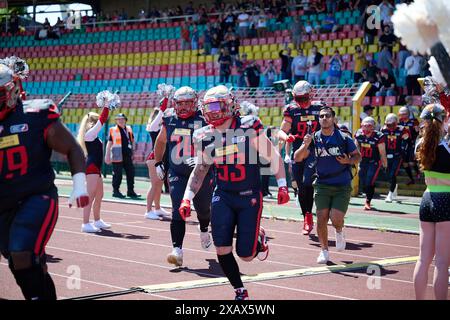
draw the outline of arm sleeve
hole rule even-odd
[[[158,114],[153,121],[149,124],[147,124],[147,126],[146,130],[149,132],[156,132],[160,130],[160,126],[162,121],[163,113],[164,112],[159,112]]]
[[[86,132],[84,140],[88,142],[94,141],[97,138],[98,134],[103,126],[103,125],[99,119],[96,124],[90,129]]]

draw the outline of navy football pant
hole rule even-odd
[[[390,189],[389,189],[392,193],[395,190],[397,182],[397,176],[402,163],[402,159],[401,156],[394,156],[394,158],[388,160],[387,178],[390,184]]]
[[[169,170],[169,177],[170,193],[172,204],[172,211],[171,232],[172,242],[174,247],[182,247],[183,241],[185,234],[185,222],[181,217],[179,213],[179,208],[181,204],[188,181],[189,177],[175,174],[175,173]],[[211,200],[213,189],[213,181],[210,175],[206,176],[200,189],[193,200],[193,205],[197,213],[197,217],[200,224],[200,228],[202,232],[207,232],[210,221],[211,213]]]
[[[375,190],[375,183],[377,179],[381,166],[381,162],[379,161],[377,162],[361,162],[359,166],[359,182],[363,189],[363,192],[366,193],[366,199],[370,202],[373,198]]]
[[[24,296],[28,300],[56,300],[56,291],[52,280],[47,271],[45,249],[45,247],[51,236],[58,218],[58,197],[56,187],[45,193],[31,196],[20,201],[15,208],[5,211],[0,212],[0,249],[1,253],[9,262],[9,266]]]

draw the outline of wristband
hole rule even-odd
[[[284,178],[279,178],[281,179],[277,179],[277,183],[278,187],[286,187],[287,185],[286,179]]]
[[[183,199],[188,200],[192,202],[192,201],[195,196],[194,192],[190,191],[192,190],[187,190],[184,195]]]

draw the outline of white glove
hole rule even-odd
[[[285,155],[284,160],[285,163],[287,164],[291,163],[291,160],[289,155]]]
[[[190,158],[189,158],[186,160],[186,164],[190,166],[192,168],[196,167],[195,166],[198,162],[198,157],[192,157]]]
[[[76,202],[77,207],[80,208],[86,207],[89,203],[89,196],[87,191],[86,182],[86,177],[85,173],[79,172],[72,176],[73,182],[73,190],[70,196],[68,201],[69,207],[73,207],[71,206]]]
[[[159,162],[155,164],[156,171],[157,175],[160,180],[164,180],[165,178],[165,170],[164,166],[162,162]]]

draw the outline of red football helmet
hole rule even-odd
[[[173,99],[174,110],[179,118],[185,119],[189,118],[193,116],[197,110],[197,93],[192,88],[187,86],[184,86],[175,91]]]
[[[218,126],[222,124],[227,120],[231,118],[237,113],[238,107],[235,101],[235,97],[233,95],[227,87],[222,85],[219,85],[208,90],[203,98],[202,105],[202,109],[206,122],[214,126]]]
[[[0,121],[6,118],[7,114],[15,108],[18,100],[20,96],[20,79],[16,76],[14,74],[12,70],[6,66],[0,63]]]

